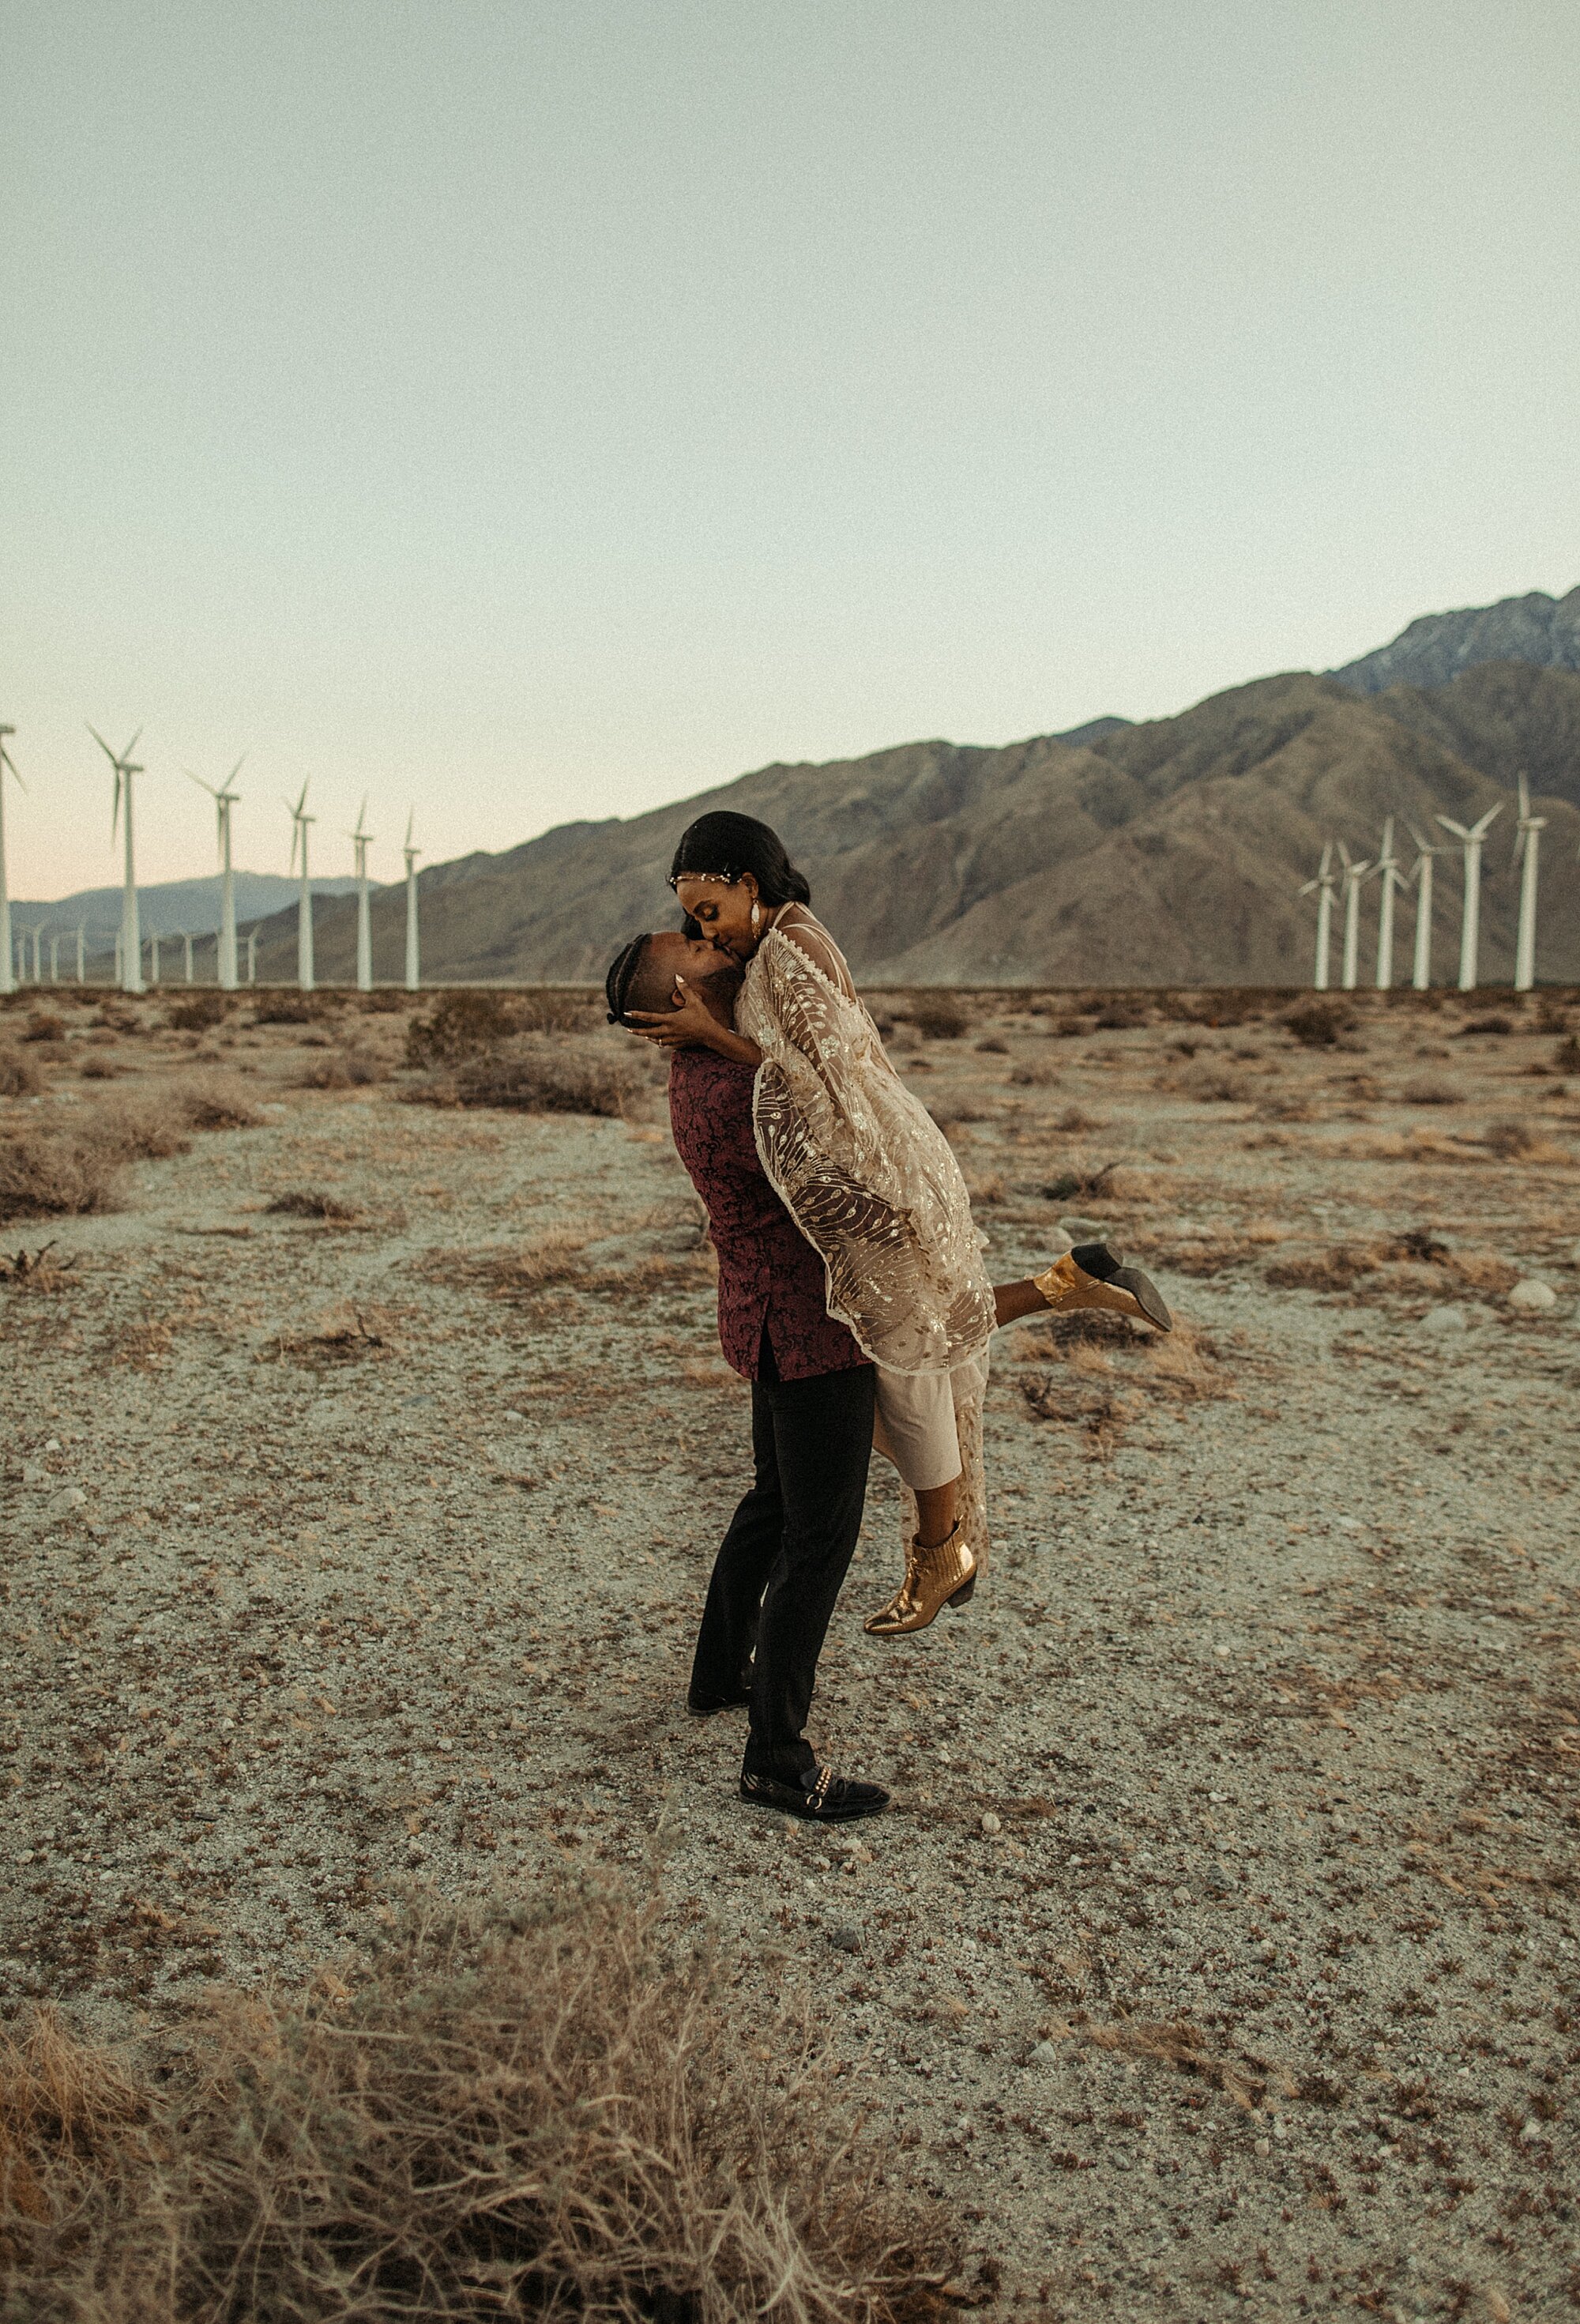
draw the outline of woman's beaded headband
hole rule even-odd
[[[670,876],[668,883],[673,890],[677,890],[679,880],[683,878],[700,881],[720,882],[725,884],[738,884],[742,874],[735,872],[704,872],[684,870]]]

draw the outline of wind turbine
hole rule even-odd
[[[184,948],[184,982],[190,986],[194,981],[193,969],[193,936],[191,933],[183,929],[176,929],[169,932],[172,937],[180,941]]]
[[[1535,932],[1539,832],[1546,827],[1546,819],[1531,815],[1528,778],[1522,770],[1518,777],[1519,810],[1513,862],[1520,865],[1523,854],[1517,935],[1514,990],[1529,991],[1534,983]]]
[[[419,852],[412,844],[414,809],[409,815],[409,824],[403,851],[405,859],[406,875],[405,987],[409,991],[418,991],[420,986],[418,886],[415,866]]]
[[[1314,989],[1326,991],[1329,987],[1330,945],[1332,909],[1336,878],[1331,870],[1333,842],[1325,842],[1318,874],[1300,887],[1299,893],[1302,896],[1317,893],[1318,904]]]
[[[298,938],[298,982],[301,991],[315,990],[312,898],[308,865],[308,830],[316,817],[305,814],[308,784],[305,779],[297,805],[289,809],[293,821],[291,869],[295,871],[299,852],[300,874]]]
[[[1373,868],[1368,860],[1352,861],[1344,842],[1339,841],[1338,851],[1344,866],[1342,879],[1345,909],[1342,983],[1346,991],[1355,991],[1358,978],[1359,900],[1360,887]]]
[[[8,994],[15,990],[10,913],[5,868],[4,816],[5,776],[8,771],[22,788],[25,788],[6,748],[6,739],[16,732],[14,725],[0,724],[0,994]]]
[[[134,872],[133,777],[144,770],[132,761],[130,755],[141,733],[140,728],[118,757],[90,724],[87,729],[109,760],[115,776],[112,833],[114,836],[124,794],[124,860],[120,975],[121,989],[131,993],[140,993],[144,990],[141,971],[142,949],[138,899]]]
[[[1501,810],[1501,802],[1491,808],[1471,827],[1438,813],[1435,819],[1461,841],[1463,854],[1463,889],[1461,937],[1458,989],[1463,991],[1476,989],[1479,942],[1479,907],[1483,844],[1491,823]]]
[[[1433,862],[1437,853],[1446,851],[1431,845],[1411,825],[1406,825],[1418,853],[1408,881],[1417,887],[1417,899],[1412,972],[1412,984],[1416,991],[1427,991],[1430,984],[1433,899]]]
[[[364,795],[355,829],[351,835],[354,850],[354,869],[357,886],[356,984],[360,992],[372,990],[372,954],[371,918],[367,868],[367,850],[374,836],[366,833],[364,828],[367,800]]]
[[[1381,890],[1375,986],[1380,991],[1391,990],[1393,982],[1394,921],[1394,896],[1405,887],[1393,850],[1395,818],[1391,816],[1385,819],[1381,851],[1374,868],[1381,879]]]
[[[236,935],[232,855],[231,808],[240,799],[231,788],[246,756],[243,752],[219,789],[188,770],[190,779],[210,793],[216,803],[221,872],[221,918],[216,953],[216,980],[222,990],[236,989]]]
[[[86,924],[79,924],[76,931],[76,982],[80,987],[86,981],[85,973],[86,964]]]
[[[256,954],[259,930],[254,926],[249,932],[247,937],[247,982],[250,987],[256,985]]]
[[[150,983],[156,988],[161,982],[160,938],[158,931],[152,931],[149,939],[151,970]]]
[[[51,933],[50,941],[51,955],[51,984],[58,984],[60,981],[59,958],[61,937],[60,932]]]

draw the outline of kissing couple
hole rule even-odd
[[[611,964],[605,984],[610,1019],[670,1052],[669,1107],[675,1146],[706,1209],[718,1263],[718,1328],[726,1361],[750,1384],[754,1478],[718,1549],[696,1646],[687,1706],[698,1717],[744,1705],[749,1722],[739,1790],[743,1800],[820,1822],[879,1814],[889,1803],[884,1789],[822,1766],[805,1735],[821,1647],[859,1533],[870,1454],[876,1446],[899,1471],[906,1523],[903,1581],[864,1626],[873,1636],[905,1637],[969,1601],[989,1554],[981,1423],[993,1331],[1029,1314],[1102,1306],[1171,1330],[1169,1312],[1150,1279],[1099,1243],[1076,1248],[1037,1275],[997,1286],[989,1283],[964,1180],[946,1138],[892,1065],[836,943],[810,910],[811,890],[769,825],[722,810],[700,816],[683,833],[669,874],[685,927],[635,936]]]

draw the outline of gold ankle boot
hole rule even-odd
[[[929,1627],[945,1604],[964,1605],[974,1591],[978,1564],[976,1556],[964,1541],[959,1521],[941,1544],[925,1548],[914,1537],[907,1554],[905,1577],[900,1589],[889,1603],[870,1616],[863,1625],[867,1633],[878,1636],[905,1635]]]
[[[1162,1332],[1172,1331],[1174,1320],[1156,1287],[1142,1270],[1109,1261],[1113,1271],[1105,1278],[1085,1271],[1072,1251],[1031,1278],[1053,1313],[1067,1314],[1084,1309],[1104,1309],[1149,1323]]]

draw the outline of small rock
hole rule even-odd
[[[1181,1886],[1175,1888],[1173,1892],[1173,1901],[1179,1905],[1188,1905],[1192,1900],[1192,1893],[1188,1886]]]
[[[1105,1224],[1090,1219],[1071,1216],[1061,1219],[1058,1223],[1060,1232],[1068,1236],[1072,1245],[1101,1241],[1106,1243],[1109,1231]]]
[[[1038,2066],[1046,2066],[1058,2062],[1059,2052],[1057,2047],[1051,2040],[1043,2039],[1036,2043],[1029,2052],[1028,2064]]]
[[[68,1516],[86,1506],[87,1493],[78,1487],[68,1487],[52,1496],[48,1507],[50,1516],[59,1517]]]
[[[22,1479],[23,1485],[35,1487],[48,1481],[50,1473],[47,1468],[40,1462],[30,1462],[23,1464]]]
[[[833,1949],[853,1954],[860,1952],[862,1941],[860,1930],[851,1924],[840,1924],[829,1931],[829,1942]]]
[[[1520,1313],[1545,1313],[1556,1307],[1557,1302],[1556,1294],[1549,1286],[1535,1278],[1527,1278],[1516,1283],[1507,1295],[1507,1305]]]
[[[1226,1894],[1231,1891],[1235,1885],[1233,1877],[1229,1870],[1221,1864],[1216,1863],[1209,1867],[1204,1877],[1204,1885],[1216,1894]]]
[[[980,1820],[980,1826],[984,1834],[991,1837],[998,1834],[1002,1829],[1001,1819],[995,1813],[988,1812],[983,1814]]]
[[[440,1737],[435,1739],[435,1747],[440,1753],[449,1753],[454,1747],[452,1738]]]
[[[1468,1329],[1468,1318],[1465,1306],[1458,1303],[1446,1303],[1428,1308],[1420,1319],[1421,1329],[1435,1333],[1453,1333]]]

